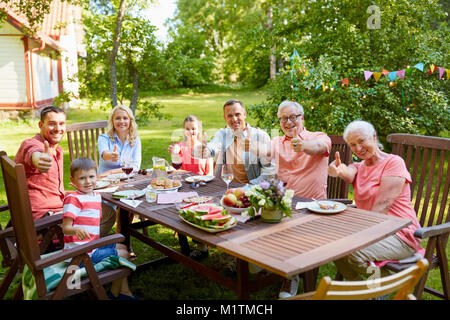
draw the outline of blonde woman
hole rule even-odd
[[[141,163],[141,142],[138,133],[137,126],[132,110],[122,104],[112,109],[108,120],[107,133],[99,135],[97,145],[99,153],[99,164],[98,173],[100,174],[112,170],[121,168],[121,162],[127,159],[131,160],[134,171],[139,170]]]
[[[109,173],[121,173],[122,161],[127,159],[131,161],[134,171],[139,170],[141,163],[141,142],[138,133],[137,126],[132,110],[122,104],[113,108],[108,118],[107,133],[99,135],[97,145],[99,153],[99,162],[98,173],[103,175]],[[103,201],[102,206],[102,216],[100,224],[100,236],[102,237],[107,235],[116,222],[116,211],[117,207],[107,202]],[[134,260],[136,256],[130,246],[129,250],[130,256],[130,260]],[[134,216],[130,214],[130,220]]]

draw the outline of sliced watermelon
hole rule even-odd
[[[221,212],[214,214],[210,214],[199,216],[198,218],[202,220],[215,220],[227,218],[227,216],[222,215],[222,213]],[[230,217],[229,215],[228,217]]]
[[[232,217],[232,218],[225,222],[217,225],[211,225],[208,227],[215,229],[225,229],[232,225],[236,222],[235,218]]]

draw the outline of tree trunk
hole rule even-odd
[[[267,24],[272,41],[272,46],[270,50],[271,50],[269,57],[270,69],[270,79],[275,79],[276,73],[276,55],[275,57],[276,46],[275,42],[273,38],[273,11],[272,7],[269,6],[267,10],[267,15],[268,21],[267,19]]]
[[[117,16],[116,23],[115,32],[114,30],[113,47],[110,56],[109,66],[110,68],[110,94],[111,104],[113,108],[117,105],[117,84],[116,63],[116,59],[119,47],[120,41],[120,36],[123,19],[126,11],[126,0],[121,0]]]
[[[132,95],[130,104],[130,108],[132,111],[134,115],[137,107],[137,104],[139,92],[139,82],[138,78],[139,74],[137,68],[133,67],[132,71],[133,79]]]

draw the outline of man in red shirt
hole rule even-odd
[[[42,109],[39,124],[40,132],[31,138],[24,140],[15,156],[14,162],[24,164],[33,216],[35,220],[40,218],[47,214],[62,212],[63,200],[65,195],[63,179],[63,150],[58,144],[63,138],[66,131],[66,114],[62,109],[51,106]]]

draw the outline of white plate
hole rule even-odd
[[[108,175],[105,179],[113,180],[116,179],[124,180],[127,179],[127,175],[124,173],[115,173],[117,174],[112,174]],[[134,177],[135,173],[131,173],[129,177],[131,178]]]
[[[197,225],[185,219],[183,216],[179,215],[180,218],[185,222],[191,225],[192,226],[200,229],[210,233],[216,233],[224,231],[234,227],[237,223],[237,220],[233,217],[230,219],[234,219],[234,223],[232,224],[228,227],[224,229],[220,229],[208,228]]]
[[[190,183],[194,182],[194,178],[195,180],[196,178],[197,182],[203,181],[201,182],[207,182],[212,181],[215,177],[213,176],[198,175],[194,176],[190,176],[185,178],[185,181]]]
[[[166,166],[165,168],[167,173],[168,173],[172,172],[176,170],[173,166]]]
[[[322,200],[320,201],[316,201],[312,202],[308,205],[308,209],[314,212],[318,213],[327,214],[331,214],[338,213],[343,211],[348,207],[344,204],[339,202]],[[323,209],[319,207],[318,202],[323,204],[328,205],[332,208],[330,209]],[[337,208],[333,210],[333,206],[337,203]]]
[[[247,210],[249,208],[247,207],[243,208],[239,208],[231,207],[224,205],[222,200],[223,200],[223,196],[222,198],[220,201],[220,205],[224,207],[228,212],[235,213],[239,213],[239,214]]]
[[[160,189],[156,189],[151,187],[151,185],[149,185],[148,188],[152,188],[150,189],[157,191],[157,193],[168,193],[177,192],[178,189],[181,188],[182,185],[176,187],[165,189],[164,188]]]
[[[96,183],[96,185],[94,189],[100,189],[104,188],[109,185],[110,185],[110,181],[101,180],[97,180]]]
[[[118,191],[113,193],[112,196],[114,198],[118,198],[131,199],[131,197],[134,193],[135,197],[134,198],[136,199],[141,197],[145,195],[146,190],[121,190],[123,191]]]

